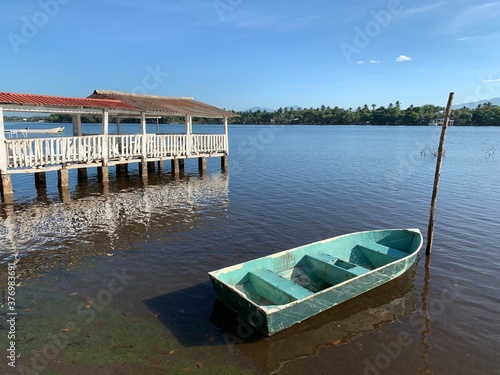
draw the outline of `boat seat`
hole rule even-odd
[[[276,304],[285,304],[313,295],[313,293],[307,289],[273,272],[266,268],[263,268],[255,271],[249,272],[250,282],[258,293],[270,301]]]
[[[334,285],[358,276],[370,271],[370,270],[366,268],[347,261],[345,261],[326,253],[318,253],[316,254],[311,254],[305,255],[308,261],[318,274],[321,279],[329,284]]]
[[[374,266],[379,267],[392,262],[396,260],[401,259],[408,256],[409,254],[405,252],[383,245],[373,242],[369,243],[363,244],[358,244],[357,246],[361,251],[368,259]]]

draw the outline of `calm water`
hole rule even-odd
[[[47,374],[238,374],[243,373],[314,374],[500,374],[499,274],[500,270],[500,128],[449,128],[438,201],[432,263],[426,264],[424,255],[412,270],[399,279],[270,338],[260,338],[216,301],[206,272],[260,256],[348,232],[382,228],[420,228],[425,237],[436,159],[427,151],[438,147],[440,127],[292,126],[230,126],[230,172],[221,175],[219,159],[208,160],[208,173],[203,179],[198,175],[196,160],[187,161],[185,176],[178,180],[171,179],[168,166],[142,183],[136,168],[129,168],[129,179],[112,176],[108,189],[98,184],[95,170],[90,170],[88,182],[78,184],[72,173],[71,200],[60,199],[54,174],[48,174],[47,190],[35,190],[32,175],[13,177],[15,204],[0,211],[2,285],[7,284],[6,264],[15,252],[20,252],[16,308],[19,314],[16,327],[17,372],[8,367],[4,349],[1,358],[2,373],[22,373],[28,369]],[[2,322],[0,344],[7,348],[7,326]]]

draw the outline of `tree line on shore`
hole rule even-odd
[[[231,123],[246,124],[302,124],[325,125],[349,125],[353,124],[380,125],[428,125],[431,121],[443,118],[445,108],[433,105],[414,106],[412,105],[405,109],[401,109],[400,102],[391,103],[387,106],[365,105],[361,107],[344,109],[337,107],[332,108],[323,105],[319,108],[281,108],[273,112],[260,111],[237,112],[239,117],[232,119]],[[500,107],[487,102],[474,108],[463,107],[452,111],[452,118],[455,125],[464,125],[487,126],[500,125]]]
[[[375,125],[427,125],[433,120],[441,119],[445,108],[429,104],[421,106],[410,105],[407,109],[402,109],[399,102],[394,103],[390,103],[387,107],[374,104],[370,106],[366,104],[361,107],[344,109],[338,107],[322,106],[318,108],[283,108],[270,112],[261,110],[233,112],[238,116],[230,119],[231,124],[274,124],[278,125],[287,124],[322,125],[350,125],[354,124]],[[500,107],[490,103],[486,103],[473,108],[464,107],[452,110],[452,117],[455,125],[491,126],[500,125]],[[56,123],[72,122],[71,115],[53,114],[45,117],[39,116],[30,118],[30,121],[40,121]],[[161,124],[181,122],[179,117],[162,117],[157,120],[148,120]],[[206,124],[221,123],[221,119],[194,118],[193,122]],[[82,117],[82,123],[101,123],[101,117]],[[23,121],[21,116],[6,116],[6,121]],[[139,118],[122,119],[122,123],[139,123]]]

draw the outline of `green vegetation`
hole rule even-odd
[[[232,119],[231,123],[246,124],[290,124],[343,125],[358,124],[381,125],[427,125],[431,120],[438,119],[443,117],[444,108],[432,105],[425,105],[418,107],[412,105],[405,109],[401,109],[400,102],[391,103],[386,107],[382,106],[378,107],[373,103],[370,107],[366,104],[362,107],[345,109],[337,107],[327,107],[303,109],[281,108],[274,112],[257,111],[253,112],[238,112],[239,118]],[[485,126],[500,125],[500,107],[487,103],[474,109],[465,107],[451,111],[454,120],[454,125],[472,125]]]
[[[337,107],[332,108],[323,106],[319,108],[280,108],[276,111],[270,112],[260,110],[233,112],[239,116],[231,119],[231,123],[238,124],[278,124],[343,125],[359,124],[374,125],[426,125],[432,120],[438,119],[443,117],[444,108],[429,104],[418,107],[411,105],[407,109],[402,109],[398,100],[395,104],[391,103],[386,107],[374,104],[361,106],[355,109],[351,108],[345,109]],[[493,126],[500,125],[500,107],[489,103],[472,108],[463,107],[452,111],[452,117],[455,125]],[[43,118],[46,122],[61,123],[71,123],[71,115],[53,114]],[[157,120],[159,124],[183,122],[180,117],[162,117]],[[193,123],[221,123],[220,119],[193,118]],[[101,123],[101,117],[82,117],[82,123]],[[128,119],[122,119],[122,123],[140,123],[138,117]],[[6,121],[23,121],[18,117],[6,117]],[[156,123],[157,119],[147,119],[148,123]],[[38,116],[36,119],[28,118],[32,121],[38,121]]]

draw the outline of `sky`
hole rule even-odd
[[[428,104],[445,106],[450,92],[455,92],[455,104],[484,100],[500,96],[500,1],[466,0],[365,0],[353,1],[311,0],[307,1],[231,0],[33,0],[15,1],[3,1],[0,14],[0,91],[76,97],[87,97],[96,89],[141,93],[156,95],[190,97],[222,108],[239,111],[257,106],[274,109],[294,105],[317,108],[321,105],[354,109],[365,104],[383,106],[399,101],[403,108]]]

